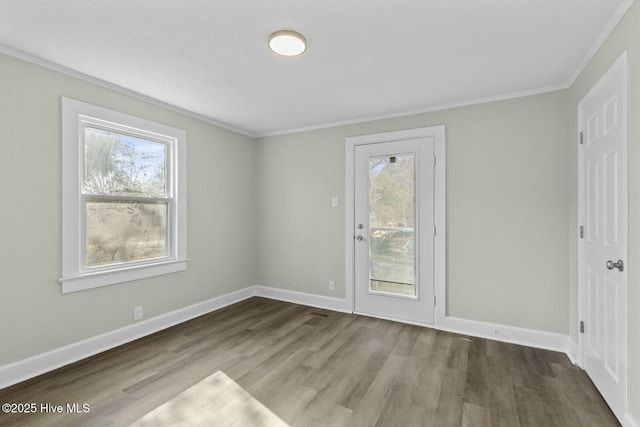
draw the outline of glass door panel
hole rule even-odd
[[[416,178],[416,155],[412,153],[405,153],[397,155],[369,156],[369,197],[370,269],[369,292],[386,293],[405,296],[416,296],[416,272],[415,229],[416,207],[415,184]]]
[[[434,295],[435,199],[434,136],[428,135],[406,139],[381,140],[386,134],[374,135],[371,142],[361,136],[353,148],[353,292],[355,313],[428,325],[434,324],[435,304]]]

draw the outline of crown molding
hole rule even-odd
[[[74,78],[108,89],[131,97],[168,110],[193,118],[233,132],[241,134],[255,139],[258,135],[245,129],[236,127],[200,114],[157,99],[98,78],[72,69],[48,60],[43,59],[22,51],[0,43],[0,52],[12,57],[19,59]]]
[[[585,56],[578,67],[566,83],[566,87],[571,87],[575,82],[579,76],[602,46],[616,27],[629,8],[633,3],[634,0],[626,0],[618,9],[598,38],[594,44]]]

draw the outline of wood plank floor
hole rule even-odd
[[[0,414],[0,426],[122,426],[129,425],[219,371],[241,387],[290,426],[619,426],[618,422],[584,372],[573,366],[564,354],[486,340],[366,317],[333,312],[261,298],[253,298],[0,391],[0,403],[37,403],[36,414]],[[89,404],[87,413],[43,413],[40,404],[63,405],[65,412],[67,403]],[[188,414],[188,405],[182,404],[181,410]]]

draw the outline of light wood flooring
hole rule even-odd
[[[470,337],[361,316],[339,313],[260,298],[252,298],[1,391],[0,403],[37,403],[37,414],[0,414],[0,426],[71,426],[130,425],[180,395],[219,371],[290,426],[613,426],[620,425],[584,372],[573,366],[564,354]],[[39,406],[46,403],[65,406],[69,403],[88,404],[89,412],[78,414],[42,414]],[[181,399],[180,408],[187,415],[192,408]],[[188,425],[188,418],[179,424]]]

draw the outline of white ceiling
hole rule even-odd
[[[188,111],[253,136],[394,115],[566,87],[633,0],[235,0],[0,0],[0,50],[61,66]],[[309,44],[307,52],[296,59],[275,56],[267,47],[268,34],[281,29],[294,29],[304,34]]]

